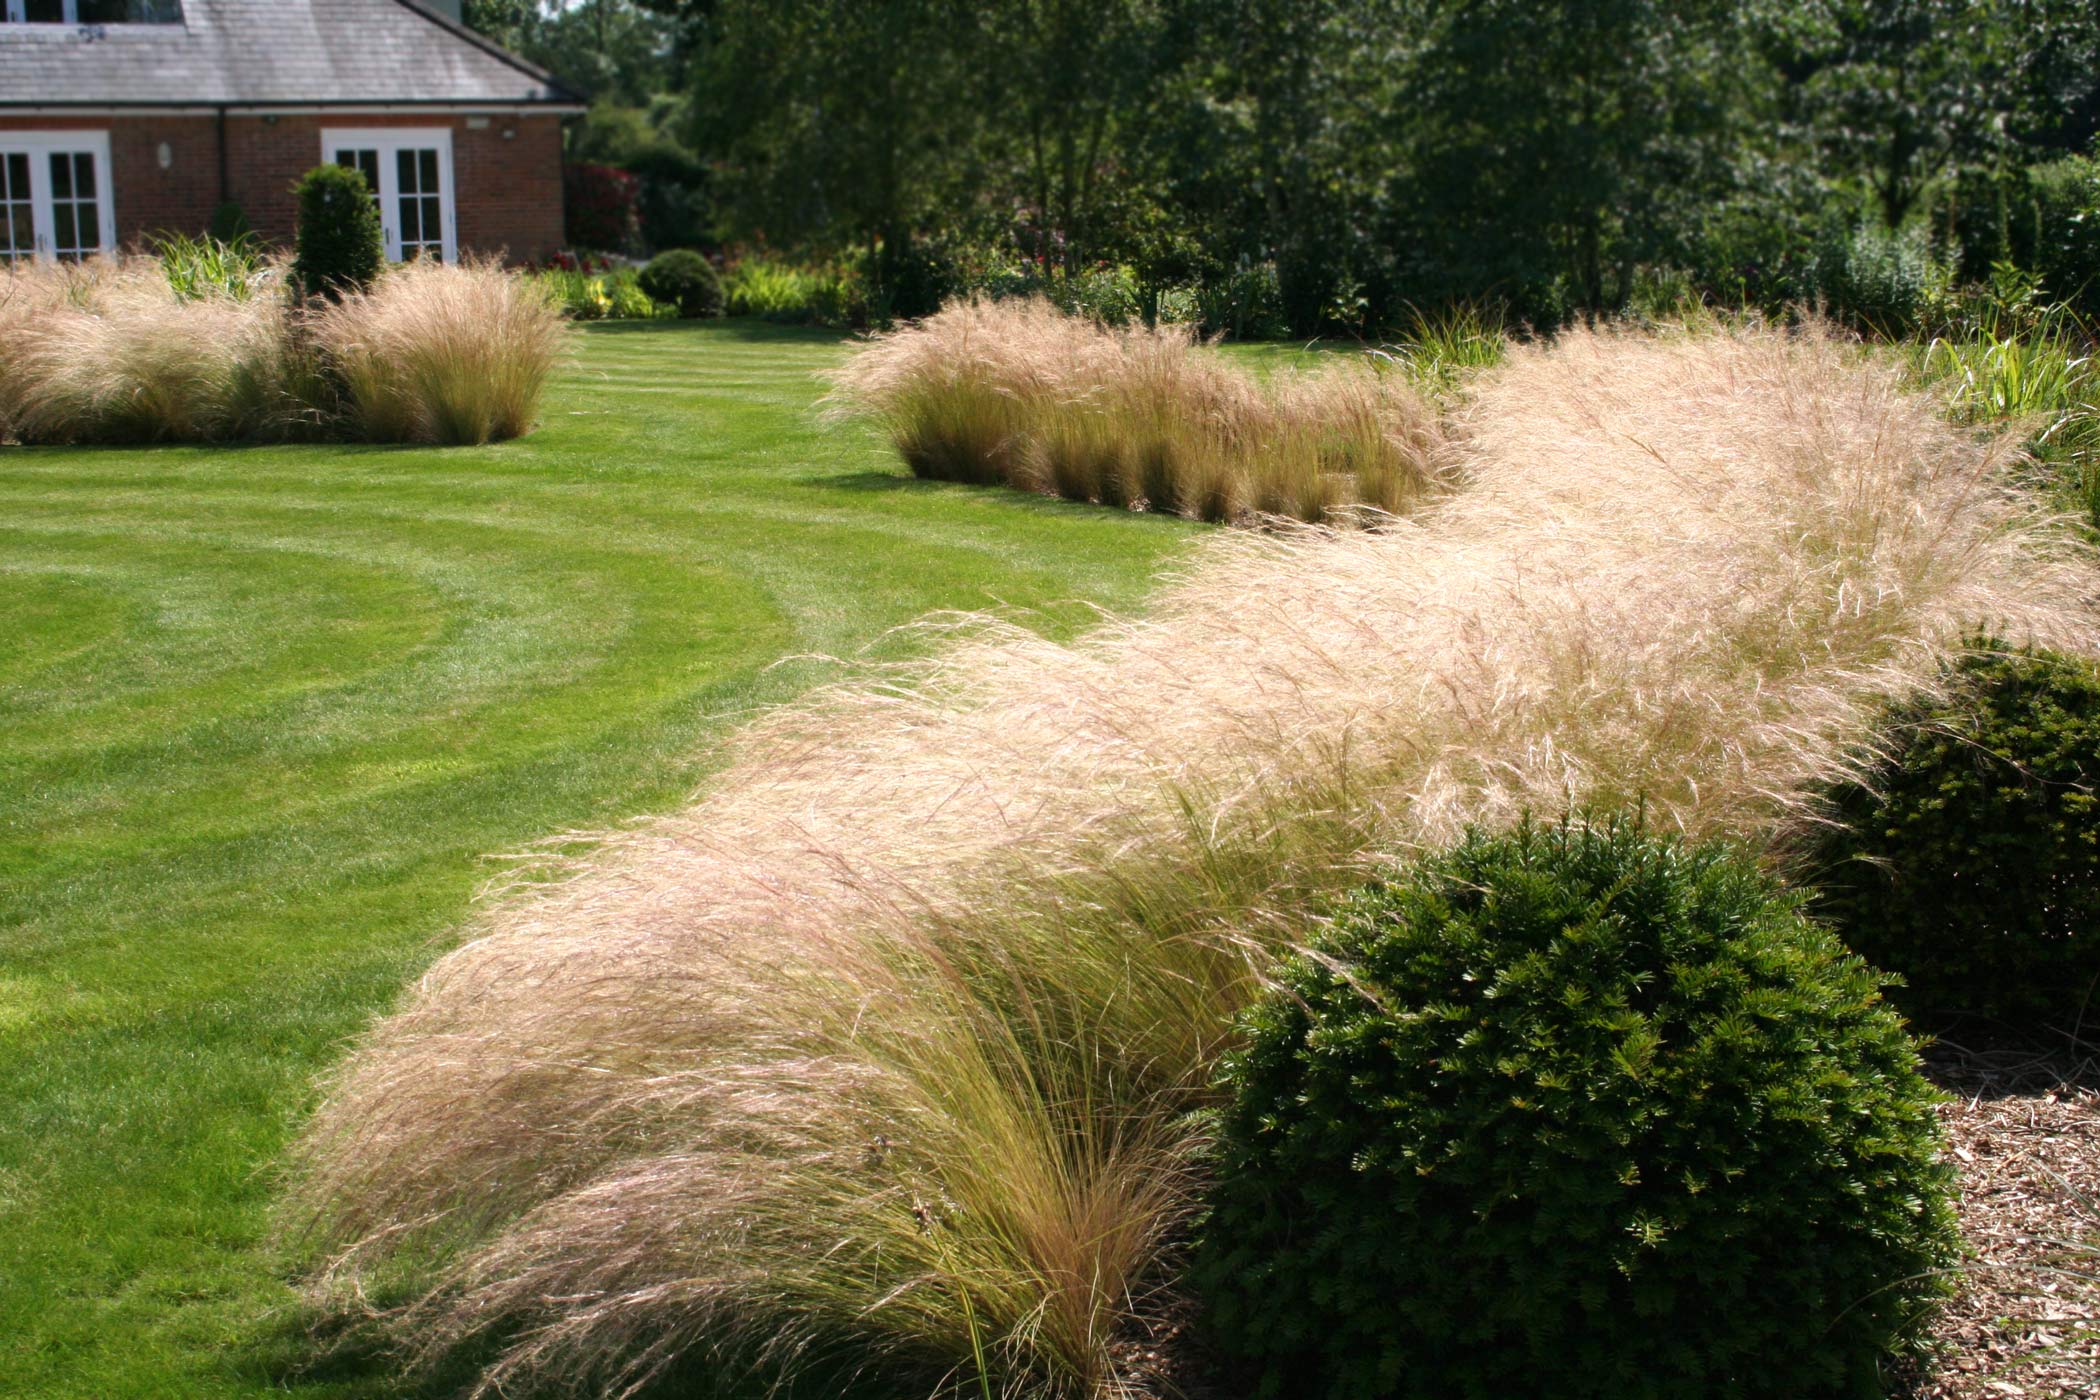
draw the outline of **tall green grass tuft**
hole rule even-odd
[[[1965,424],[2001,426],[2020,432],[2051,485],[2094,531],[2100,532],[2100,363],[2095,363],[2092,331],[2065,307],[2034,307],[2016,296],[1989,308],[1967,323],[1906,351],[1915,379],[1941,398],[1951,416]]]
[[[637,271],[629,266],[602,271],[554,267],[534,271],[528,276],[571,320],[626,319],[653,319],[675,315],[675,308],[660,305],[640,289]]]
[[[153,249],[172,292],[181,300],[196,301],[219,295],[245,301],[271,287],[278,279],[281,271],[271,265],[260,243],[251,232],[224,241],[212,236],[196,237],[177,232],[163,232],[154,236]]]
[[[752,316],[783,323],[840,326],[865,324],[867,316],[866,289],[859,271],[844,265],[804,265],[757,254],[745,254],[731,265],[723,277],[727,315]]]
[[[1017,487],[1122,508],[1145,508],[1223,521],[1257,515],[1313,522],[1360,518],[1353,506],[1401,514],[1449,487],[1444,438],[1435,413],[1391,361],[1334,357],[1314,371],[1281,371],[1266,379],[1238,370],[1197,344],[1188,327],[1111,327],[1068,315],[1043,299],[956,303],[926,320],[868,340],[834,379],[837,412],[871,418],[887,429],[904,459],[920,476]]]
[[[1508,341],[1499,315],[1473,303],[1454,303],[1429,311],[1417,311],[1396,354],[1409,373],[1429,391],[1446,395],[1453,393],[1471,376],[1503,362]]]
[[[571,881],[495,907],[476,938],[441,961],[342,1067],[303,1143],[285,1227],[311,1250],[313,1303],[371,1323],[422,1361],[485,1355],[484,1394],[619,1392],[686,1358],[780,1382],[842,1365],[899,1392],[1109,1400],[1153,1388],[1145,1339],[1175,1308],[1220,1058],[1273,961],[1337,895],[1391,861],[1573,803],[1693,834],[1757,839],[1811,818],[1813,792],[1852,764],[1889,698],[1931,691],[1971,628],[2091,652],[2093,561],[2006,484],[2004,454],[1829,336],[1737,328],[1693,338],[1569,331],[1551,346],[1521,345],[1471,385],[1452,453],[1458,482],[1381,531],[1305,526],[1214,533],[1144,620],[1114,620],[1068,645],[994,618],[932,620],[931,660],[857,676],[748,730],[713,789],[686,811],[616,835]],[[1065,403],[1027,375],[1102,354],[1101,389],[1128,383],[1127,359],[1158,354],[1186,437],[1133,432],[1127,442],[1213,447],[1245,394],[1280,416],[1283,402],[1187,354],[1187,343],[1119,339],[1044,318],[1054,354],[972,343],[984,320],[944,322],[946,356],[894,357],[854,371],[884,395],[955,376]],[[1119,458],[1142,484],[1189,463],[1133,450]],[[408,1301],[371,1316],[380,1283],[405,1287]]]

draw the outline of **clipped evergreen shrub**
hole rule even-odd
[[[304,294],[338,299],[343,293],[367,289],[384,265],[384,237],[379,211],[361,170],[326,163],[309,170],[295,185],[299,209],[293,273]]]
[[[1958,1247],[1932,1101],[1900,1019],[1881,999],[1875,974],[1800,910],[1799,901],[1730,850],[1653,837],[1630,826],[1525,828],[1505,837],[1471,836],[1456,850],[1355,896],[1249,1017],[1247,1047],[1227,1061],[1214,1194],[1193,1272],[1217,1346],[1250,1365],[1261,1396],[1320,1396],[1322,1400],[1799,1397],[1860,1393],[1884,1358],[1909,1346]]]
[[[682,318],[697,318],[721,315],[724,303],[724,294],[719,276],[713,266],[702,254],[690,249],[673,249],[657,255],[640,272],[638,280],[641,290],[654,301],[676,306]]]
[[[1948,700],[1899,710],[1889,718],[1889,753],[1861,780],[1831,794],[1832,814],[1841,824],[1824,832],[1814,864],[1822,890],[1820,909],[1856,951],[1906,980],[1892,995],[1919,1014],[1961,1012],[2062,1026],[2100,1024],[2100,671],[2081,659],[1988,646],[1963,660]]]
[[[256,238],[241,203],[227,199],[215,207],[208,226],[208,237],[221,244],[230,245],[244,244]]]

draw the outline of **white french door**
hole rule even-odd
[[[111,188],[109,134],[105,132],[0,132],[0,265],[36,255],[74,261],[115,249],[115,226]]]
[[[387,258],[397,261],[430,256],[449,263],[458,260],[450,130],[442,129],[375,128],[323,130],[323,160],[363,171],[380,208]]]

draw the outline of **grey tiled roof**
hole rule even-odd
[[[176,25],[116,25],[98,28],[0,23],[0,107],[228,104],[575,104],[582,98],[550,75],[408,0],[183,0],[184,22]]]

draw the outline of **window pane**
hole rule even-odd
[[[168,23],[181,21],[180,6],[172,0],[78,0],[78,16],[81,23]]]
[[[34,250],[33,208],[27,203],[16,203],[11,206],[11,216],[7,222],[7,236],[14,250],[27,254]]]
[[[53,154],[50,158],[50,166],[54,197],[60,199],[71,198],[73,191],[72,168],[71,158],[64,154]]]
[[[76,195],[80,197],[92,197],[96,192],[95,167],[95,156],[91,153],[82,152],[74,155],[74,186]]]
[[[416,181],[416,170],[413,152],[403,149],[396,152],[397,176],[400,188],[405,193],[416,192],[419,188]]]
[[[436,196],[424,197],[422,221],[426,238],[433,243],[442,242],[442,219],[440,201]]]
[[[420,154],[420,164],[421,182],[419,188],[422,192],[434,192],[439,188],[437,152],[433,149],[425,149]]]
[[[27,22],[36,23],[60,23],[64,21],[63,5],[62,0],[27,0],[24,17]]]
[[[78,241],[76,245],[79,249],[92,251],[100,248],[99,210],[95,200],[82,200],[76,204]]]
[[[360,150],[344,149],[336,152],[336,161],[339,165],[358,170],[365,178],[368,188],[376,195],[378,188],[378,153],[373,150]]]
[[[0,198],[15,199],[25,199],[29,197],[29,167],[27,153],[8,153],[0,171]]]
[[[412,198],[405,198],[400,201],[402,223],[401,238],[404,244],[416,241],[422,237],[421,230],[419,200]]]
[[[59,203],[54,210],[56,250],[62,253],[77,247],[75,236],[75,219],[74,206],[69,203]]]

